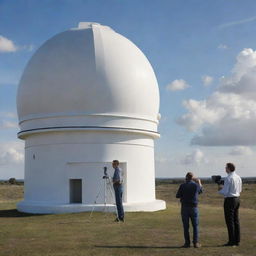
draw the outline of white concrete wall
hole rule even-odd
[[[104,166],[108,166],[109,174],[114,174],[110,164],[114,158],[120,161],[125,173],[125,191],[124,202],[128,203],[151,202],[155,200],[154,142],[152,138],[140,134],[104,132],[57,132],[55,133],[44,133],[31,135],[26,138],[25,151],[25,198],[24,202],[27,204],[69,204],[69,179],[74,179],[79,178],[83,180],[83,204],[92,204],[99,191],[100,184],[102,180]],[[103,198],[100,198],[100,202],[103,203]]]

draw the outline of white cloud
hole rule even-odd
[[[224,44],[220,44],[218,47],[218,49],[223,49],[224,50],[230,48],[228,46]]]
[[[198,101],[191,99],[183,102],[183,104],[187,109],[189,112],[180,117],[177,121],[177,123],[184,126],[190,131],[195,131],[199,128],[205,123],[213,124],[214,123],[220,119],[220,115],[224,115],[223,114],[220,108],[219,112],[216,112],[216,111],[214,102],[208,101]]]
[[[256,16],[254,16],[252,17],[236,21],[228,22],[230,23],[225,23],[220,25],[219,28],[220,29],[226,28],[238,25],[252,22],[256,20]]]
[[[12,112],[0,112],[0,129],[7,129],[18,128],[17,114]]]
[[[0,112],[0,117],[3,118],[17,118],[17,114],[13,112]]]
[[[195,145],[208,146],[229,146],[244,145],[251,146],[256,145],[256,138],[255,134],[256,128],[256,121],[244,121],[244,122],[237,120],[227,120],[225,124],[225,120],[222,124],[210,126],[203,128],[202,133],[198,135],[195,135],[191,141],[191,144]]]
[[[237,173],[243,177],[250,176],[255,176],[255,153],[251,154],[237,155],[233,155],[229,154],[231,150],[227,151],[227,147],[220,147],[216,150],[215,148],[211,147],[206,147],[203,151],[204,158],[198,165],[195,161],[191,161],[190,160],[191,164],[184,164],[184,161],[188,163],[190,159],[185,160],[184,148],[182,149],[177,148],[175,151],[169,152],[168,161],[160,163],[156,162],[156,177],[184,177],[188,171],[192,172],[198,177],[206,177],[210,178],[211,175],[220,175],[224,177],[226,176],[225,167],[226,163],[230,162],[234,163],[236,167]]]
[[[233,148],[232,149],[229,154],[232,155],[242,155],[240,156],[247,155],[252,155],[253,153],[253,152],[250,147],[241,146],[237,146]]]
[[[199,149],[194,150],[192,153],[187,154],[183,159],[180,160],[181,164],[188,165],[204,163],[206,162],[206,160],[204,156],[204,153]]]
[[[184,102],[184,106],[187,108],[188,112],[179,118],[177,122],[191,131],[198,132],[191,141],[192,144],[208,146],[231,145],[235,146],[256,145],[256,135],[255,137],[256,126],[256,52],[251,49],[245,49],[238,54],[236,63],[233,69],[230,77],[223,78],[217,91],[212,94],[208,99],[199,101],[191,99]]]
[[[32,44],[20,46],[16,45],[15,44],[13,41],[1,35],[0,36],[0,53],[3,52],[1,53],[15,52],[19,50],[20,51],[24,50],[27,51],[31,52],[32,51],[35,49],[35,46]]]
[[[203,75],[205,76],[201,76],[203,77],[201,78],[204,85],[205,86],[209,86],[213,81],[213,77],[207,75]]]
[[[11,148],[9,149],[7,150],[9,151],[4,152],[1,154],[0,155],[0,165],[4,165],[12,163],[19,163],[23,161],[23,154],[19,153],[16,149],[12,148]]]
[[[0,122],[0,129],[5,129],[18,128],[18,126],[17,122],[5,120],[1,121]]]
[[[0,52],[13,52],[17,51],[17,46],[15,46],[15,44],[9,39],[7,39],[7,38],[0,35]]]
[[[189,87],[189,86],[185,80],[181,79],[176,79],[178,80],[175,80],[166,86],[166,89],[170,91],[174,91],[183,90]]]
[[[9,142],[7,143],[2,143],[0,147],[0,165],[21,164],[24,160],[23,151],[23,147],[21,143],[17,142]]]
[[[222,79],[219,91],[225,93],[232,93],[237,94],[249,99],[256,100],[256,83],[255,85],[256,79],[256,52],[251,49],[245,49],[239,53],[237,57],[237,62],[232,71],[232,75],[230,77]]]

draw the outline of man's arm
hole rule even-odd
[[[229,192],[230,187],[230,183],[227,178],[226,178],[224,182],[224,186],[220,185],[218,185],[219,194],[222,194],[223,196],[227,196]]]
[[[121,182],[121,178],[120,175],[121,177],[120,170],[119,168],[116,168],[114,173],[113,180],[113,184],[120,184]]]
[[[116,167],[114,172],[113,179],[113,183],[115,184],[119,179],[118,169]]]
[[[199,178],[195,178],[193,179],[195,183],[196,182],[199,186],[198,192],[200,195],[203,191],[203,187],[200,179]]]
[[[242,191],[242,180],[239,176],[240,181],[239,179],[239,193],[243,192]]]
[[[176,194],[176,198],[181,198],[182,196],[182,186],[181,184]]]

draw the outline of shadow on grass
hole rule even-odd
[[[120,248],[137,249],[182,249],[181,246],[144,246],[128,245],[115,245],[117,246],[113,245],[114,246],[108,245],[103,245],[101,246],[99,245],[94,246],[97,248],[107,248],[111,249],[116,248]]]
[[[127,245],[95,245],[96,248],[107,248],[111,249],[115,248],[119,249],[117,248],[136,249],[186,249],[187,251],[187,248],[183,248],[182,246],[145,246]],[[205,245],[201,246],[205,248],[210,248],[223,247],[223,245],[207,246],[203,246]],[[191,249],[193,247],[192,245]]]
[[[40,214],[34,214],[24,213],[20,212],[15,209],[10,209],[6,210],[0,210],[0,218],[2,217],[7,218],[11,217],[9,218],[23,217],[38,216],[40,216]]]

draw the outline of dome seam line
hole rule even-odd
[[[44,130],[61,129],[70,129],[68,128],[75,129],[100,129],[117,130],[131,130],[144,132],[148,132],[156,134],[160,134],[159,133],[154,131],[143,129],[134,128],[118,127],[114,127],[96,126],[60,126],[58,127],[44,127],[31,129],[23,130],[19,132],[18,131],[18,135],[23,134],[21,133],[36,131]]]

